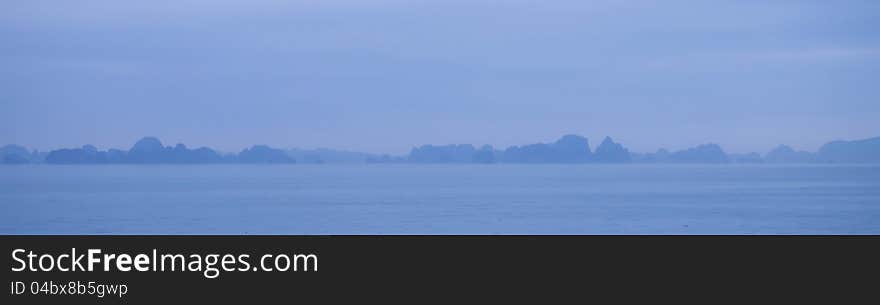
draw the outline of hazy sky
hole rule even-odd
[[[418,144],[473,143],[499,146],[551,141],[568,132],[588,136],[593,147],[607,134],[636,151],[684,148],[707,142],[720,143],[728,152],[765,151],[782,142],[809,151],[830,140],[880,137],[880,1],[449,1],[333,1],[229,1],[225,0],[79,1],[6,0],[0,4],[0,144],[16,143],[43,150],[91,143],[101,148],[126,148],[143,135],[157,136],[169,145],[179,142],[235,152],[254,143],[283,147],[325,147],[401,154]]]

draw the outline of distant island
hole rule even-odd
[[[177,144],[173,146],[164,146],[160,140],[154,137],[145,137],[138,141],[128,150],[110,149],[105,151],[99,150],[94,145],[85,145],[79,148],[68,148],[42,152],[28,149],[18,145],[7,145],[0,148],[0,163],[7,164],[45,163],[50,164],[207,164],[230,163],[253,164],[293,164],[299,161],[305,163],[374,163],[403,162],[405,158],[382,155],[326,149],[305,150],[301,149],[284,150],[263,145],[255,145],[236,153],[223,153],[207,147],[192,149],[183,144]]]
[[[552,143],[538,143],[512,147],[501,150],[486,144],[478,148],[471,144],[425,145],[414,147],[406,157],[324,149],[305,150],[301,149],[284,150],[263,145],[255,145],[236,153],[222,153],[207,147],[192,149],[183,144],[165,146],[156,137],[145,137],[138,141],[128,150],[110,149],[105,151],[99,150],[93,145],[42,152],[17,145],[7,145],[0,148],[1,164],[45,163],[50,164],[206,164],[229,163],[258,164],[331,163],[474,163],[482,164],[501,163],[559,163],[563,164],[582,163],[695,163],[712,164],[735,163],[880,163],[880,137],[851,141],[835,141],[825,144],[816,152],[797,151],[786,145],[781,145],[763,155],[756,152],[744,154],[727,154],[719,145],[711,143],[673,152],[663,149],[650,153],[635,153],[606,136],[595,150],[591,150],[588,139],[577,135],[566,135]]]

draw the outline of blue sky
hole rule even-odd
[[[324,147],[400,154],[419,144],[469,143],[500,146],[551,141],[568,132],[588,136],[594,146],[607,134],[636,151],[683,148],[714,141],[730,152],[765,151],[780,143],[811,151],[829,140],[880,136],[880,77],[880,1],[236,1],[214,0],[140,1],[10,1],[0,3],[0,143],[16,143],[45,150],[91,143],[101,148],[126,148],[143,135],[157,136],[169,145],[179,142],[234,151],[255,143],[283,147]]]

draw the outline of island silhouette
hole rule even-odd
[[[851,141],[833,141],[824,145],[816,152],[797,151],[786,145],[781,145],[762,155],[758,153],[727,154],[719,144],[709,143],[677,151],[660,149],[652,153],[635,153],[606,136],[595,150],[591,150],[588,139],[582,136],[569,134],[552,143],[537,143],[511,147],[501,150],[488,145],[477,147],[471,144],[423,145],[415,147],[405,156],[344,151],[323,148],[314,150],[296,149],[285,150],[264,145],[255,145],[236,153],[222,153],[207,147],[191,149],[182,143],[166,147],[157,137],[143,137],[128,150],[113,149],[101,150],[92,145],[41,152],[12,144],[0,147],[0,160],[4,164],[23,164],[36,163],[59,164],[206,164],[229,163],[263,164],[326,163],[415,163],[419,164],[470,163],[486,164],[497,163],[523,163],[527,164],[550,163],[570,164],[587,163],[687,163],[710,164],[737,163],[880,163],[880,137]]]

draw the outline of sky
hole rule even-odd
[[[92,144],[100,148],[128,148],[142,136],[157,136],[168,146],[179,142],[234,152],[256,143],[285,148],[329,148],[399,154],[421,144],[468,143],[500,147],[552,141],[567,133],[587,136],[594,148],[606,134],[635,152],[686,148],[705,143],[718,143],[728,152],[765,152],[782,143],[812,151],[828,141],[880,137],[880,1],[581,1],[381,0],[237,1],[224,0],[80,1],[13,0],[0,2],[0,144],[13,143],[43,150]]]

